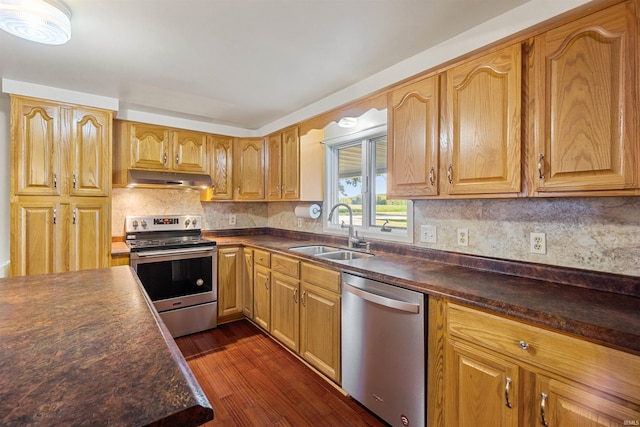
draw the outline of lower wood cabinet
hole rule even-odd
[[[270,331],[271,321],[271,273],[269,269],[263,266],[258,265],[254,265],[254,313],[253,318],[254,322],[267,331]]]
[[[254,299],[253,295],[254,291],[253,264],[253,250],[250,248],[243,248],[244,262],[244,268],[241,273],[242,299],[242,311],[245,316],[249,318],[253,318],[254,308],[253,309]]]
[[[442,377],[437,373],[430,373],[431,378],[442,378],[441,386],[432,387],[430,393],[438,394],[443,391],[442,413],[437,409],[430,411],[429,425],[442,426],[570,426],[574,427],[635,425],[640,419],[640,357],[569,336],[451,303],[440,302],[445,305],[437,310],[443,314],[442,327],[430,332],[441,335],[440,339],[430,339],[430,343],[439,343],[445,349],[430,348],[431,354],[442,355],[444,363],[431,363],[435,370],[442,370]]]
[[[244,265],[243,249],[240,247],[219,248],[217,252],[218,264],[218,323],[223,323],[239,319],[243,317],[243,297],[242,293],[243,289],[242,284]]]

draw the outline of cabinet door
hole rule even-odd
[[[530,406],[530,425],[568,426],[577,427],[614,427],[626,425],[638,425],[640,421],[640,405],[615,399],[603,393],[597,393],[574,384],[538,375],[536,379],[536,388],[535,403]]]
[[[264,200],[265,186],[265,172],[264,151],[265,143],[263,138],[248,138],[246,139],[238,139],[236,148],[234,146],[234,163],[237,167],[234,172],[235,185],[237,190],[235,198],[238,200]]]
[[[174,132],[173,141],[172,159],[173,163],[172,169],[177,171],[209,174],[209,169],[207,159],[206,141],[208,136],[203,133],[179,130]]]
[[[297,200],[300,196],[300,145],[298,135],[298,127],[285,130],[282,135],[282,154],[281,177],[282,181],[280,187],[282,199],[289,200]]]
[[[110,203],[97,200],[95,201],[75,201],[70,204],[71,214],[71,220],[69,238],[69,270],[72,271],[108,267],[110,263],[111,242],[110,217]]]
[[[238,318],[242,313],[242,272],[244,260],[242,256],[242,248],[236,247],[232,248],[223,248],[218,250],[218,320],[224,322],[228,318]]]
[[[521,191],[521,46],[517,44],[455,67],[447,71],[447,116],[449,138],[448,155],[446,167],[449,194],[476,194],[517,193]]]
[[[388,197],[407,198],[414,198],[438,195],[439,135],[439,76],[433,76],[426,79],[394,91],[389,95],[388,118],[389,135],[388,140]]]
[[[272,335],[287,347],[296,352],[299,350],[299,314],[300,310],[298,301],[299,295],[299,281],[278,273],[272,272],[271,301],[271,327],[270,331]]]
[[[242,282],[243,286],[242,295],[242,311],[245,316],[252,319],[254,318],[254,282],[253,259],[253,250],[246,248],[243,250],[244,258],[244,268],[242,272]]]
[[[231,200],[233,196],[232,165],[232,156],[233,138],[220,136],[209,136],[210,146],[210,152],[211,162],[210,162],[212,181],[212,186],[210,190],[208,200]]]
[[[535,90],[536,151],[531,154],[530,162],[534,165],[532,179],[534,190],[541,192],[554,191],[612,190],[638,187],[638,167],[637,112],[634,108],[637,99],[635,70],[637,66],[636,21],[632,2],[626,2],[585,17],[536,37],[534,45],[534,80],[532,84]]]
[[[483,426],[503,427],[518,426],[518,405],[520,384],[518,375],[519,371],[518,366],[512,363],[483,350],[479,350],[452,340],[448,339],[445,345],[445,425],[450,426],[468,427]]]
[[[78,196],[109,196],[111,187],[111,135],[112,121],[111,112],[91,109],[73,108],[71,112],[70,165],[70,194]]]
[[[270,331],[270,321],[271,317],[270,306],[270,280],[271,282],[270,272],[267,268],[256,265],[254,269],[254,315],[253,320],[266,331]]]
[[[267,191],[268,200],[280,200],[282,197],[282,154],[282,135],[280,134],[269,136],[267,140]]]
[[[60,160],[62,147],[60,132],[61,109],[57,105],[27,100],[17,97],[11,97],[11,145],[13,169],[11,177],[13,182],[14,195],[59,195],[61,183],[61,169]]]
[[[302,281],[301,288],[300,329],[300,354],[306,361],[335,382],[340,383],[341,379],[340,340],[340,306],[341,300],[340,295]]]
[[[171,167],[169,159],[171,146],[170,145],[170,133],[168,129],[157,126],[135,123],[128,123],[130,143],[130,168],[160,170],[167,170]]]
[[[61,229],[65,224],[62,220],[60,207],[54,202],[49,201],[18,202],[12,205],[11,265],[11,276],[19,276],[50,273],[62,271],[56,265]]]

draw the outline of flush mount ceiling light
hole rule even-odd
[[[353,117],[344,117],[339,120],[338,125],[339,127],[344,128],[352,128],[356,126],[357,124],[357,118]]]
[[[57,45],[66,43],[71,38],[70,11],[61,1],[55,0],[0,0],[0,28],[9,33],[28,40],[44,44]]]

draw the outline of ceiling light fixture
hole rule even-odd
[[[352,128],[356,126],[358,121],[357,118],[353,117],[344,117],[339,120],[338,125],[339,127],[344,128]]]
[[[67,42],[71,36],[70,10],[65,4],[57,0],[0,0],[0,28],[9,33],[27,40],[50,45],[60,45]]]

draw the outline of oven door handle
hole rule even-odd
[[[191,248],[169,249],[163,250],[149,251],[135,252],[136,255],[141,258],[145,257],[145,258],[162,256],[173,255],[188,254],[200,252],[206,252],[215,249],[215,246],[201,246],[196,248]]]

